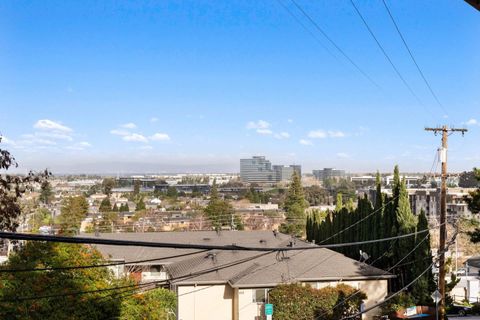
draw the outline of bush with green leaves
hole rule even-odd
[[[334,287],[327,287],[320,289],[315,289],[308,285],[294,284],[288,284],[286,285],[280,285],[270,291],[269,296],[269,302],[275,305],[274,320],[281,320],[298,319],[307,320],[319,318],[326,320],[336,320],[359,312],[362,301],[367,298],[366,294],[345,284],[340,284]],[[352,296],[344,303],[335,308],[334,307],[346,298]]]

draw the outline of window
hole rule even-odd
[[[269,289],[254,289],[253,292],[253,302],[260,303],[265,303],[267,299]]]

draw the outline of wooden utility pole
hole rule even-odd
[[[467,129],[462,129],[450,128],[445,125],[441,127],[431,128],[425,128],[426,131],[433,131],[436,136],[440,131],[442,134],[442,147],[439,151],[439,154],[442,165],[441,184],[441,194],[440,217],[440,239],[438,252],[440,253],[439,262],[438,288],[441,296],[439,315],[442,320],[444,319],[445,313],[445,248],[447,232],[446,227],[446,217],[447,177],[447,158],[448,136],[455,132],[461,132],[463,136]]]

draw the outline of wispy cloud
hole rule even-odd
[[[479,123],[477,119],[472,118],[470,119],[464,123],[464,124],[468,126],[472,126],[479,125]]]
[[[131,134],[123,136],[122,138],[124,141],[131,142],[140,142],[147,143],[148,141],[148,139],[144,136],[140,134],[135,133],[131,133]]]
[[[286,139],[290,138],[290,134],[287,132],[281,132],[276,134],[273,136],[277,139]]]
[[[255,131],[259,134],[264,135],[269,135],[273,134],[273,131],[269,129],[258,129]]]
[[[302,145],[309,146],[313,145],[313,142],[309,140],[304,139],[300,139],[299,142]]]
[[[308,133],[308,137],[311,138],[316,139],[335,138],[341,138],[346,136],[346,134],[345,133],[341,131],[331,130],[326,131],[321,129],[317,129],[319,130],[313,130]]]
[[[168,141],[170,140],[170,136],[168,134],[164,133],[156,133],[148,138],[153,141]]]
[[[158,122],[159,119],[156,117],[152,117],[151,119],[150,117],[150,122],[153,123]]]
[[[247,129],[266,129],[270,128],[271,124],[268,122],[263,120],[259,120],[257,121],[251,121],[247,123]]]
[[[48,119],[41,119],[43,120],[39,120],[34,124],[34,128],[42,130],[48,130],[60,132],[69,133],[73,131],[72,129],[58,122],[53,121]]]
[[[131,122],[121,125],[122,128],[130,129],[134,129],[138,127],[135,125],[137,124]]]
[[[129,131],[120,129],[114,129],[109,132],[113,135],[123,136],[126,136],[132,134]]]
[[[350,158],[350,155],[346,153],[341,152],[336,154],[337,157],[342,159],[346,159]]]

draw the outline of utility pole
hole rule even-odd
[[[447,232],[446,227],[446,207],[447,185],[447,159],[448,137],[451,134],[455,132],[461,132],[463,136],[467,129],[462,129],[450,128],[445,125],[441,127],[431,128],[425,128],[426,131],[433,131],[435,135],[441,132],[442,134],[442,147],[439,151],[440,159],[442,163],[441,186],[441,195],[440,218],[440,239],[438,252],[440,253],[439,262],[439,272],[438,285],[441,298],[439,311],[440,319],[444,320],[445,312],[445,248]]]

